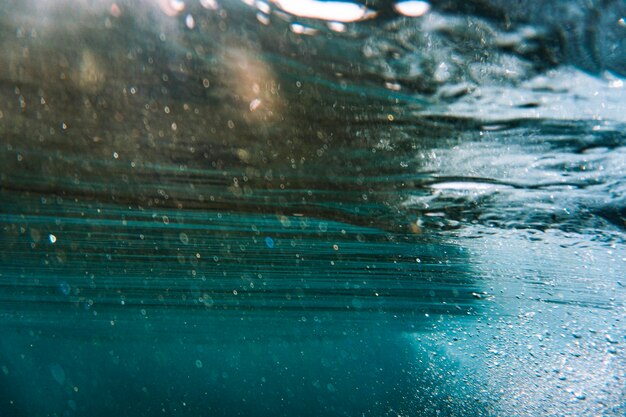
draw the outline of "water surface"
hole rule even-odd
[[[363,4],[304,2],[305,10],[289,2],[77,2],[5,2],[0,5],[0,327],[0,416],[135,415],[395,415],[622,415],[626,410],[624,197],[626,157],[622,4],[523,2],[526,8],[505,8],[496,0],[486,9],[482,2],[412,2],[413,12],[384,1]]]

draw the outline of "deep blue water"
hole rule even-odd
[[[0,3],[0,416],[280,416],[500,416],[621,416],[626,412],[626,249],[626,180],[625,18],[623,2],[484,1],[412,3],[414,17],[393,2],[237,1],[83,1],[71,3],[60,1]]]

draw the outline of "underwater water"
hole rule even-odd
[[[626,8],[622,1],[410,1],[323,2],[311,0],[3,1],[0,11],[0,416],[17,416],[623,416],[626,411],[626,94]]]

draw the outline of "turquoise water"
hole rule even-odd
[[[626,298],[625,201],[626,139],[620,3],[550,6],[538,17],[535,1],[503,13],[501,1],[493,0],[488,11],[481,2],[414,2],[420,16],[406,17],[389,2],[368,2],[365,6],[323,4],[338,19],[347,11],[379,14],[344,24],[326,20],[317,2],[304,2],[313,9],[293,9],[290,2],[77,2],[0,3],[0,416],[165,415],[275,416],[279,415],[360,416],[623,415],[626,410]],[[582,33],[597,35],[581,42]]]

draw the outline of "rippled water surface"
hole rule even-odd
[[[626,12],[623,2],[479,1],[344,2],[292,1],[49,1],[0,3],[0,416],[220,415],[411,416],[620,416],[626,414],[626,196],[626,53]]]

